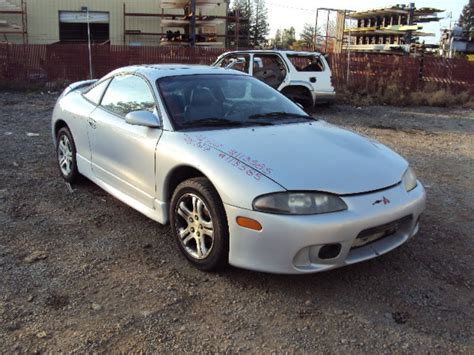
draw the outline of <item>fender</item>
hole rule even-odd
[[[292,80],[287,84],[283,83],[278,89],[280,91],[285,88],[287,87],[298,86],[302,86],[306,88],[312,93],[314,92],[314,90],[311,84],[305,81],[301,80]]]

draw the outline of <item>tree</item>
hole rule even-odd
[[[301,44],[304,48],[309,49],[313,49],[315,44],[316,28],[312,25],[308,23],[307,22],[304,26],[303,30],[300,34],[300,38]]]
[[[306,46],[306,44],[300,40],[296,40],[290,47],[289,49],[296,51],[301,51],[310,49]]]
[[[286,49],[290,49],[292,45],[296,42],[296,35],[294,26],[283,30],[282,35],[282,40],[281,38],[282,43],[282,47]]]
[[[246,48],[250,47],[250,22],[253,12],[253,8],[251,0],[234,0],[231,6],[231,15],[234,16],[238,11],[239,17],[239,35],[238,33],[239,40],[238,46]],[[230,22],[228,26],[228,33],[230,41],[234,41],[237,29],[237,26],[235,22]]]
[[[291,28],[283,29],[284,30],[279,29],[277,30],[274,38],[272,42],[273,42],[273,46],[279,49],[291,49],[294,44],[295,43],[296,43],[295,31],[294,27],[289,27]]]
[[[468,4],[465,5],[460,16],[459,21],[458,19],[459,25],[463,30],[463,34],[471,40],[473,39],[474,35],[474,0],[470,0]]]
[[[269,31],[268,16],[265,0],[253,0],[253,13],[250,19],[250,45],[254,47],[264,47],[266,44],[266,37]]]
[[[281,30],[279,29],[277,29],[273,43],[274,47],[279,48],[281,48],[282,41],[281,34]]]

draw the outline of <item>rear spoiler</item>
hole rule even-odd
[[[63,97],[73,91],[78,90],[82,88],[85,88],[94,84],[99,79],[94,79],[92,80],[88,80],[76,82],[71,84],[66,88],[62,94]]]

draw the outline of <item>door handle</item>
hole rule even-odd
[[[312,77],[309,79],[311,83],[315,83],[317,81],[316,77]]]
[[[96,129],[96,121],[90,118],[89,117],[88,122],[90,127],[94,129]]]

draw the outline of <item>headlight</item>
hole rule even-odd
[[[307,215],[312,214],[319,214],[346,210],[347,206],[342,199],[337,196],[325,193],[309,192],[280,192],[261,196],[256,198],[253,203],[253,208],[258,211],[283,214]]]
[[[411,191],[412,190],[417,186],[417,179],[415,174],[413,170],[409,167],[405,172],[402,177],[402,181],[407,192]]]

